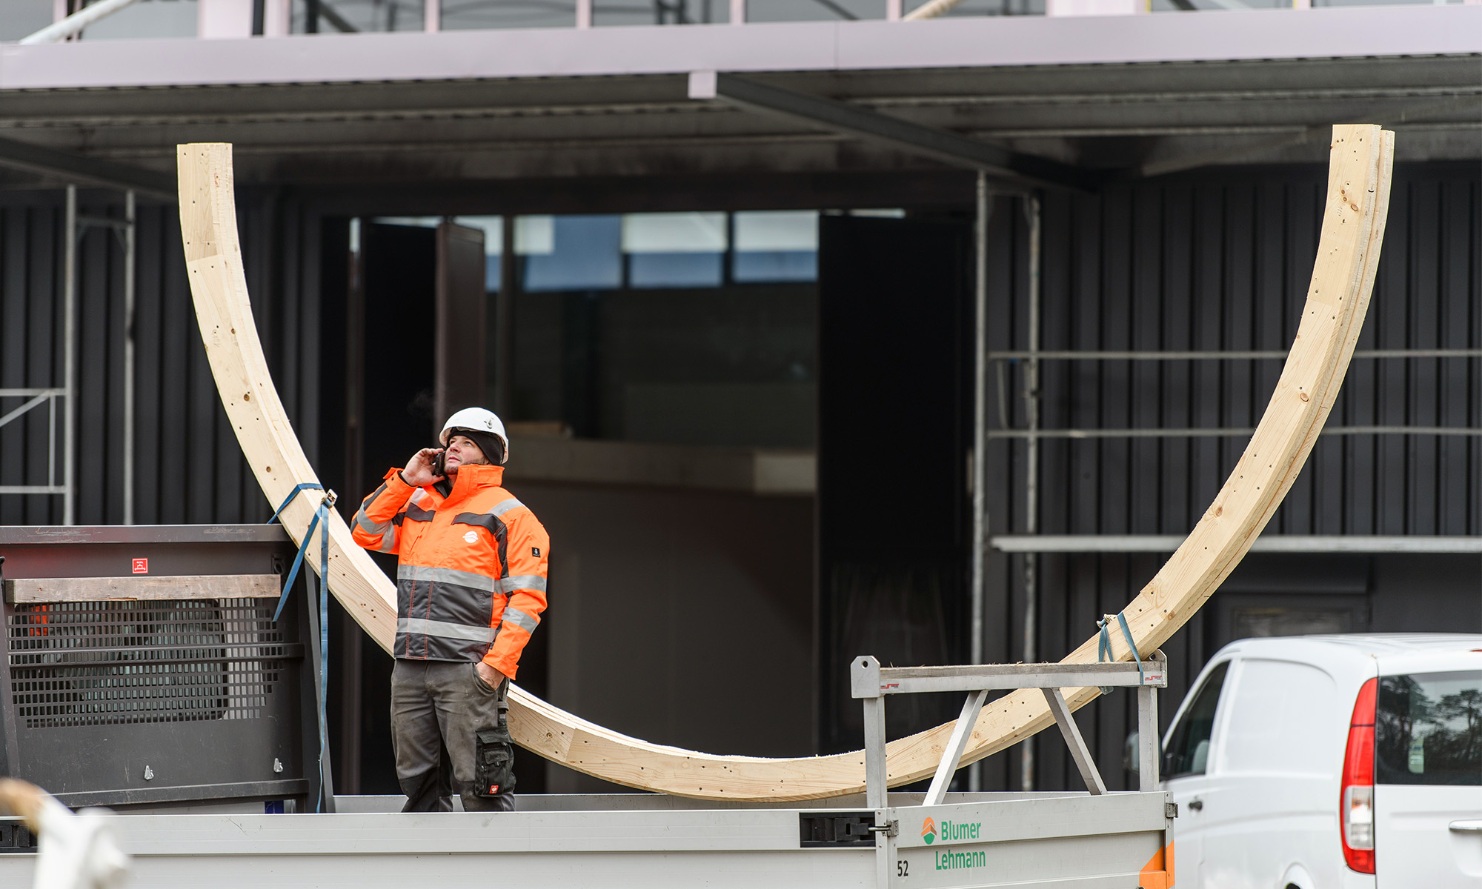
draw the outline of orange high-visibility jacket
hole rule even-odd
[[[503,466],[476,464],[461,467],[446,498],[432,486],[418,488],[405,483],[395,467],[386,474],[384,481],[362,504],[353,527],[354,540],[366,549],[398,554],[398,623],[393,655],[399,658],[484,662],[513,680],[518,661],[547,604],[548,534],[533,512],[502,487]]]

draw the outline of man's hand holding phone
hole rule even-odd
[[[408,484],[418,487],[433,483],[444,477],[443,450],[435,448],[424,448],[415,453],[401,472],[403,480]]]

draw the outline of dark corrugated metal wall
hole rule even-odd
[[[249,471],[218,399],[197,328],[185,273],[178,218],[174,206],[140,205],[137,215],[136,346],[134,523],[157,524],[265,521],[271,513]],[[76,523],[115,524],[124,521],[123,430],[126,313],[124,303],[122,241],[106,228],[88,227],[78,240],[77,314],[79,357]],[[312,418],[317,404],[317,285],[317,238],[301,238],[298,210],[239,196],[241,235],[254,312],[279,392],[311,457],[319,433]],[[62,347],[64,219],[62,195],[50,193],[0,195],[0,388],[61,387],[66,379]],[[47,483],[48,419],[43,406],[0,428],[0,485],[34,485]],[[61,495],[0,495],[0,522],[9,525],[59,524],[64,518]],[[123,199],[117,194],[88,191],[79,193],[79,216],[123,216]],[[22,399],[6,398],[0,405],[0,417],[21,405]],[[60,424],[56,444],[58,461],[61,454]]]
[[[1043,204],[1042,350],[1165,351],[1287,350],[1310,278],[1321,221],[1324,170],[1238,170],[1113,189],[1098,197],[1047,195]],[[1267,533],[1335,535],[1482,535],[1482,438],[1438,435],[1324,435]],[[1477,168],[1437,166],[1397,169],[1379,277],[1358,349],[1482,349],[1482,191]],[[1250,437],[1241,432],[1218,438],[1043,439],[1040,448],[1038,534],[1186,534],[1218,490]],[[1263,412],[1282,366],[1281,358],[1249,361],[1042,361],[1040,426],[1046,429],[1253,427]],[[1482,428],[1482,358],[1356,359],[1327,425]],[[1038,658],[1056,659],[1095,632],[1095,619],[1123,608],[1164,562],[1163,554],[1047,554],[1038,555]],[[1021,201],[999,200],[990,228],[990,350],[1028,349],[1026,218]],[[993,553],[988,574],[988,660],[1022,659],[1026,557]],[[989,445],[990,535],[1026,533],[1026,443],[999,439]],[[1167,646],[1172,684],[1164,702],[1164,722],[1207,657],[1203,613]],[[990,428],[1024,428],[1025,364],[1005,361],[990,387]],[[1087,710],[1081,717],[1102,764],[1119,762],[1131,704]],[[1039,738],[1039,787],[1078,786],[1057,736]],[[994,757],[984,773],[991,786],[1015,786],[1019,767],[1013,757]]]
[[[0,323],[0,388],[39,388],[59,386],[63,376],[62,355],[53,345],[62,324],[62,314],[56,294],[61,288],[57,279],[59,246],[54,242],[60,228],[58,208],[53,204],[27,205],[7,206],[0,218]],[[0,486],[47,485],[49,470],[47,406],[30,412],[0,428]],[[46,495],[0,495],[0,520],[7,524],[43,524],[55,521],[60,509],[57,497]],[[29,399],[20,397],[0,398],[0,416],[9,415]]]

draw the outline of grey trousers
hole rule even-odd
[[[513,811],[514,793],[508,790],[490,798],[473,793],[476,762],[476,733],[495,728],[506,709],[507,679],[493,690],[478,677],[473,662],[424,661],[396,659],[391,680],[391,724],[398,782],[408,799],[403,811],[452,811],[451,792],[459,793],[465,811]]]

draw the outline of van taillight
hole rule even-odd
[[[1376,695],[1378,679],[1369,679],[1361,688],[1354,706],[1347,741],[1340,796],[1340,817],[1344,857],[1349,868],[1360,873],[1375,874],[1374,827],[1374,780]]]

